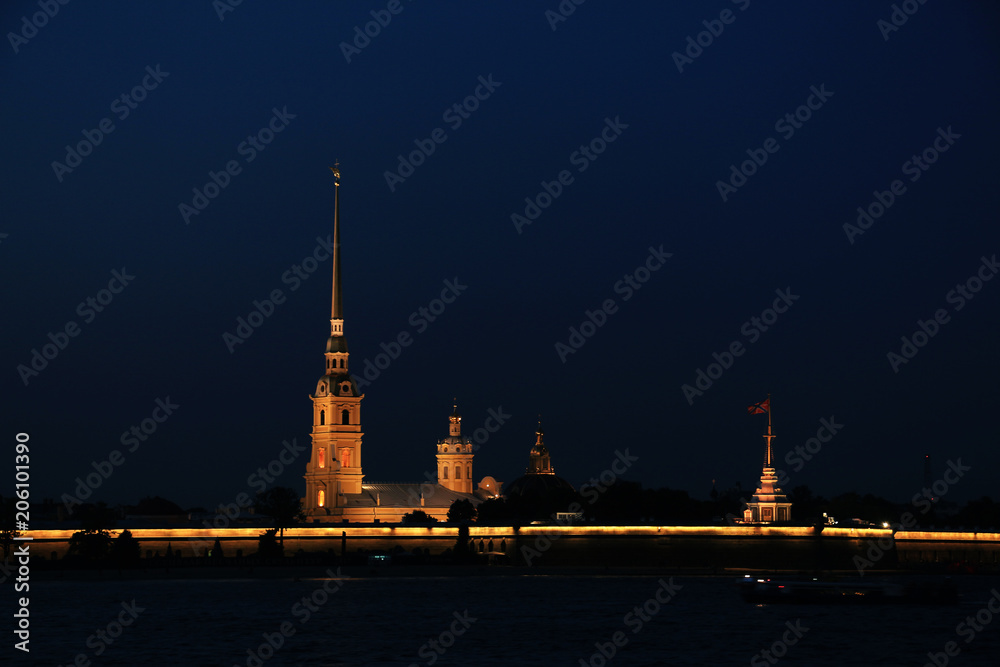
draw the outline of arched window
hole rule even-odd
[[[455,479],[461,479],[461,467],[460,465],[456,465],[455,470]]]
[[[340,368],[345,368],[345,361],[342,357],[342,359],[340,359]]]
[[[472,479],[471,466],[471,464],[468,464],[466,470],[467,473],[466,478],[468,479]]]
[[[317,494],[317,503],[318,507],[324,507],[325,503],[325,490],[320,489]]]
[[[317,455],[318,459],[318,468],[325,468],[325,448],[320,448]]]
[[[443,465],[443,479],[448,479],[448,468],[446,464],[444,467]]]
[[[350,424],[350,414],[349,410],[343,410],[342,413],[342,424],[346,425]]]
[[[350,456],[351,450],[347,448],[342,448],[340,451],[340,460],[342,468],[346,468],[351,467],[351,458]]]
[[[319,421],[320,425],[325,425],[325,410],[321,410],[320,412],[320,416]]]

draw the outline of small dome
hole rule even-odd
[[[498,492],[503,485],[491,476],[485,476],[478,484],[478,489],[492,497],[500,496]]]
[[[346,337],[342,336],[330,336],[326,345],[326,353],[348,353],[348,347]]]

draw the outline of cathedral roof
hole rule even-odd
[[[462,499],[478,504],[483,499],[476,495],[456,492],[437,484],[421,483],[364,483],[360,494],[344,494],[345,507],[376,507],[376,498],[380,507],[406,508],[412,511],[428,508],[449,508],[454,501]],[[423,493],[423,506],[419,499]]]
[[[523,497],[536,497],[543,498],[566,492],[572,493],[576,491],[570,483],[554,474],[538,473],[529,473],[503,486],[502,495],[506,497],[518,496]]]

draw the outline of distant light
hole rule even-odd
[[[883,528],[889,528],[889,523],[887,522],[883,522],[882,525]]]

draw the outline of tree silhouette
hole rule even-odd
[[[404,515],[402,518],[402,523],[406,524],[431,523],[437,522],[437,519],[427,514],[421,510],[415,510],[415,511]]]
[[[459,527],[459,531],[453,553],[453,558],[456,563],[467,563],[475,560],[475,553],[470,547],[470,532],[468,524],[463,524]]]
[[[464,522],[473,521],[477,515],[477,511],[474,505],[467,499],[458,499],[453,502],[448,511],[447,518],[449,522]]]
[[[283,533],[285,528],[291,527],[305,520],[301,499],[296,491],[287,487],[277,487],[258,493],[255,508],[258,513],[272,517],[274,525],[278,532],[280,544],[283,550]]]
[[[120,566],[127,565],[133,565],[140,559],[141,553],[141,546],[138,540],[135,539],[130,531],[126,529],[115,538],[111,544],[111,556]]]
[[[103,560],[107,558],[111,550],[112,538],[108,531],[114,524],[113,512],[103,502],[96,504],[87,503],[75,508],[73,516],[80,521],[82,529],[71,536],[69,546],[68,555],[89,560]]]
[[[275,528],[267,530],[259,536],[258,547],[258,555],[264,558],[279,557],[283,556],[283,545],[279,543],[276,536],[279,529]]]
[[[476,522],[480,525],[501,525],[511,523],[514,518],[514,514],[502,496],[495,498],[490,498],[481,503],[477,508],[477,517]]]

